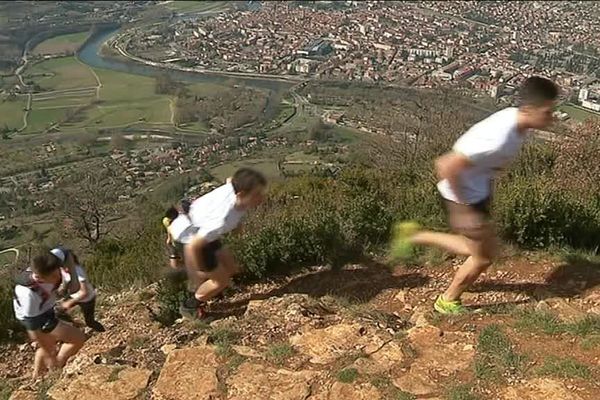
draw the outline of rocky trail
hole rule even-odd
[[[6,345],[2,350],[0,376],[14,387],[22,386],[11,395],[13,400],[34,399],[69,400],[73,399],[244,400],[411,400],[596,400],[600,398],[600,265],[582,259],[554,260],[532,254],[507,258],[494,268],[463,299],[472,312],[458,317],[441,317],[430,311],[434,299],[452,277],[454,261],[446,261],[442,266],[398,267],[393,270],[372,261],[335,271],[325,268],[314,268],[293,276],[237,289],[209,307],[215,320],[210,323],[181,321],[164,328],[151,316],[157,307],[154,287],[102,298],[100,318],[108,332],[91,335],[83,350],[69,362],[60,375],[32,385],[22,377],[28,373],[34,350],[29,344]]]

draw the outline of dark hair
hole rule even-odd
[[[181,206],[181,208],[184,214],[188,214],[190,210],[191,203],[189,200],[185,199],[183,199],[180,204]]]
[[[554,100],[558,97],[559,89],[555,83],[548,79],[534,75],[533,77],[527,78],[520,88],[519,95],[520,100],[519,105],[522,106],[538,106],[549,100]]]
[[[255,187],[263,186],[263,187],[267,185],[267,181],[264,175],[260,172],[250,168],[239,168],[235,173],[232,178],[231,183],[233,187],[236,194],[240,192],[247,192],[252,191]]]
[[[169,220],[174,220],[179,214],[179,213],[175,207],[171,206],[165,213],[165,217],[171,219]]]
[[[56,270],[60,268],[62,264],[59,258],[50,253],[34,257],[31,268],[33,272],[41,276],[47,276]]]

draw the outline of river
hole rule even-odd
[[[94,68],[99,68],[134,74],[153,77],[166,72],[174,81],[217,83],[234,80],[244,84],[246,86],[269,90],[273,92],[284,91],[292,87],[295,83],[276,80],[224,76],[216,74],[206,73],[181,71],[156,67],[133,62],[127,62],[113,58],[107,57],[100,54],[100,49],[103,44],[120,30],[118,29],[111,29],[98,32],[87,41],[78,53],[79,59],[86,64]]]

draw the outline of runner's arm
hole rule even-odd
[[[71,277],[69,284],[68,282],[67,291],[68,294],[75,293],[80,290],[80,286],[75,269],[75,261],[72,253],[69,250],[64,264],[69,273]]]
[[[461,190],[461,185],[460,178],[461,174],[464,170],[469,168],[474,164],[464,155],[454,151],[451,151],[436,159],[435,166],[436,172],[440,180],[446,179],[448,182],[459,203],[464,203],[464,197]]]
[[[80,284],[80,290],[75,293],[71,296],[71,298],[62,303],[63,307],[68,310],[87,297],[89,293],[88,287],[86,284],[87,277],[83,273],[79,272],[81,273],[77,273],[77,278]]]

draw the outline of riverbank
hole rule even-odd
[[[100,53],[102,45],[118,34],[118,29],[108,29],[94,34],[84,45],[77,55],[82,62],[93,68],[98,68],[139,75],[154,77],[166,73],[175,81],[199,83],[211,83],[222,84],[234,79],[246,86],[275,91],[285,91],[303,80],[297,80],[283,79],[278,76],[264,76],[257,74],[232,73],[219,71],[188,69],[178,69],[139,58],[125,60],[108,56]]]

